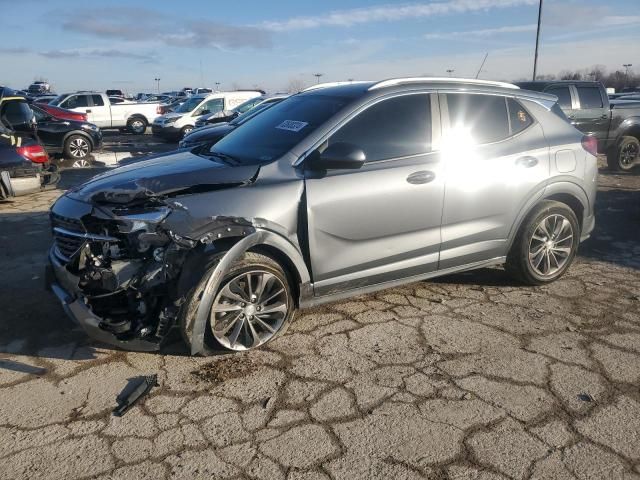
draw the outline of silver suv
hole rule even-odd
[[[235,130],[208,150],[184,150],[115,169],[68,192],[55,203],[50,214],[55,242],[50,252],[50,285],[68,312],[92,336],[115,345],[138,350],[157,350],[173,326],[180,329],[193,354],[210,354],[221,347],[239,352],[259,346],[281,334],[298,309],[406,283],[500,263],[524,284],[539,285],[557,280],[570,267],[579,244],[593,230],[597,172],[594,140],[573,129],[559,109],[554,96],[521,90],[511,84],[466,80],[415,78],[317,86],[287,99]]]

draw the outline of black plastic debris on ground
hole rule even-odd
[[[586,393],[581,393],[577,395],[578,399],[578,400],[586,402],[593,402],[594,400],[594,399],[590,394]]]
[[[119,417],[123,415],[136,403],[144,396],[149,393],[154,386],[157,386],[157,374],[132,378],[116,399],[118,406],[113,411],[113,415]]]

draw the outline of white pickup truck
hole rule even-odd
[[[106,94],[98,92],[82,92],[62,94],[52,100],[49,104],[62,108],[86,114],[88,122],[94,124],[103,129],[121,129],[126,128],[137,135],[145,133],[147,126],[151,124],[158,115],[158,103],[126,103],[112,104]]]

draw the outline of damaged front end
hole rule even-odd
[[[250,223],[245,220],[221,217],[194,220],[180,207],[180,203],[167,197],[150,196],[127,204],[94,202],[88,203],[65,195],[58,200],[51,210],[51,220],[54,243],[49,254],[50,265],[47,277],[50,288],[59,298],[68,314],[92,337],[104,342],[132,350],[149,351],[158,350],[176,320],[185,295],[179,281],[189,254],[197,258],[217,239],[247,235],[255,231]],[[186,229],[178,233],[172,228],[177,225]]]

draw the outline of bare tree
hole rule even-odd
[[[287,93],[294,94],[299,92],[305,88],[306,88],[306,85],[303,79],[299,78],[291,78],[288,85],[286,89]]]

